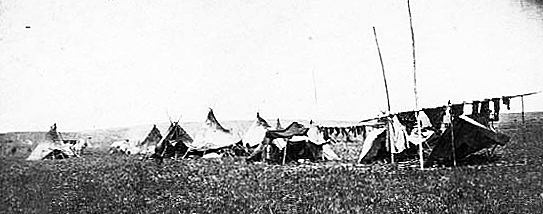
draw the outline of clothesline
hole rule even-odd
[[[424,111],[424,109],[431,109],[438,108],[447,107],[447,105],[441,105],[443,106],[438,106],[429,108],[425,108],[407,111],[398,112],[392,113],[388,113],[388,114],[372,118],[366,119],[359,121],[359,123],[368,122],[370,121],[388,117],[402,113],[417,112]],[[512,99],[510,98],[522,97],[537,94],[543,92],[541,91],[537,91],[539,92],[534,92],[523,94],[508,96],[503,96],[499,99],[505,98]],[[457,105],[472,104],[475,102],[479,102],[477,101],[473,101],[471,102],[466,102],[451,104],[449,105]],[[494,98],[486,98],[482,100],[491,100]]]

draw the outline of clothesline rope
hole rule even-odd
[[[449,105],[444,105],[442,106],[438,106],[429,108],[425,108],[407,111],[398,112],[392,113],[388,113],[388,114],[372,118],[366,119],[359,121],[359,123],[368,122],[370,121],[388,117],[400,114],[400,113],[417,112],[424,111],[424,109],[432,109],[437,108],[446,107]],[[512,98],[523,97],[540,93],[543,91],[537,91],[539,92],[534,92],[523,94],[508,96],[503,96],[500,98],[507,98],[511,99]],[[470,102],[461,102],[463,103],[450,104],[451,106],[453,105],[472,104],[475,102],[479,102],[477,101],[474,101]],[[492,100],[492,98],[484,98],[486,99],[481,99],[484,100]]]

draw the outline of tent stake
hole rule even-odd
[[[386,79],[385,70],[383,61],[376,33],[376,30],[374,26],[373,29],[376,44],[378,52],[382,70],[384,82],[385,89],[387,100],[387,107],[388,112],[386,113],[390,113],[391,109],[390,100],[389,96],[388,87]],[[394,163],[394,154],[392,150],[393,146],[392,143],[389,138],[390,138],[388,133],[386,140],[387,141],[386,144],[390,146],[391,159],[391,163]],[[388,130],[390,128],[387,128],[387,132]]]

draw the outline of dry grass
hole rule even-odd
[[[93,150],[82,158],[52,161],[28,162],[17,159],[0,158],[0,212],[5,213],[540,213],[543,208],[543,129],[540,118],[530,122],[524,142],[515,123],[501,124],[498,128],[513,137],[513,142],[497,151],[495,161],[482,165],[464,166],[456,168],[437,168],[421,171],[415,168],[387,164],[357,165],[341,163],[325,163],[281,166],[260,164],[248,164],[242,159],[202,160],[166,160],[161,166],[150,160],[141,160],[136,157],[118,156],[109,156]]]

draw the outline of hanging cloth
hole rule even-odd
[[[490,107],[490,103],[489,105],[490,100],[489,99],[485,99],[485,100],[481,102],[481,106],[479,114],[479,119],[478,121],[482,124],[488,127],[489,125],[490,116],[491,112]]]
[[[479,109],[480,101],[473,101],[472,106],[472,114],[470,114],[474,117],[477,117],[479,114]]]
[[[329,133],[328,133],[326,128],[323,127],[323,133],[322,131],[324,139],[327,141],[331,138],[330,137]]]
[[[503,104],[507,106],[507,110],[510,110],[510,98],[512,97],[503,96],[505,97],[502,97]]]
[[[420,122],[420,129],[428,127],[433,127],[433,126],[429,118],[424,111],[420,111],[422,112],[419,112],[418,118]]]
[[[397,116],[395,115],[387,121],[387,136],[392,147],[390,151],[393,153],[400,153],[406,149],[407,147],[407,136],[406,127],[401,124]],[[386,146],[390,147],[390,145]]]
[[[499,120],[500,104],[500,98],[493,98],[492,100],[494,108],[493,114],[492,121],[497,121]]]
[[[348,132],[346,128],[342,127],[341,130],[342,135],[343,133],[343,137],[347,138],[348,136]]]
[[[443,117],[445,114],[446,108],[444,105],[443,107],[431,108],[423,109],[424,112],[428,117],[434,129],[438,129],[440,128],[443,121]]]
[[[402,112],[397,114],[397,119],[402,125],[406,127],[407,133],[411,133],[412,129],[415,127],[416,123],[416,113],[413,111],[409,112]]]
[[[450,114],[454,117],[459,117],[459,116],[464,114],[464,104],[454,104],[453,106],[452,104],[450,111],[451,109]]]

